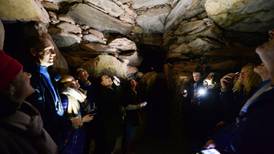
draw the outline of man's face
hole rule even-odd
[[[201,76],[202,75],[198,72],[194,72],[193,75],[193,80],[196,82],[200,80]]]
[[[111,87],[113,83],[113,82],[110,76],[107,75],[103,75],[101,78],[101,85],[105,87]]]
[[[137,81],[132,79],[131,81],[130,79],[130,84],[132,88],[135,88],[137,85],[138,84]]]
[[[16,77],[13,81],[12,84],[15,88],[16,90],[14,96],[19,100],[23,100],[27,97],[31,95],[34,91],[34,90],[30,83],[31,74],[26,72],[21,71]]]
[[[54,64],[54,60],[56,56],[56,55],[53,44],[51,43],[49,43],[47,47],[45,47],[43,51],[40,52],[39,57],[39,61],[41,66],[45,66],[48,67],[53,65]]]
[[[80,80],[84,81],[88,80],[89,74],[86,70],[84,70],[80,72],[78,77],[79,77]]]
[[[66,78],[66,82],[68,86],[72,88],[79,89],[80,87],[80,83],[79,85],[78,80],[77,80],[72,76],[70,76]]]
[[[274,39],[270,39],[269,41],[260,46],[256,48],[256,52],[260,57],[260,58],[264,64],[265,66],[272,75],[274,75]]]

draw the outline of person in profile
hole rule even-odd
[[[65,128],[71,127],[71,125],[81,125],[81,118],[75,118],[72,120],[64,116],[64,111],[58,91],[56,87],[56,82],[53,77],[49,69],[53,66],[56,54],[53,43],[50,38],[49,34],[45,33],[41,33],[38,37],[33,37],[32,42],[31,40],[32,46],[30,52],[34,59],[33,67],[31,71],[32,75],[31,82],[32,85],[35,89],[35,93],[28,98],[31,103],[40,111],[44,124],[45,128],[49,133],[57,144],[59,148],[63,143],[61,135]]]
[[[0,148],[1,154],[50,154],[57,154],[57,146],[47,132],[43,127],[42,120],[39,111],[33,106],[29,103],[24,100],[35,91],[30,84],[31,73],[23,72],[23,66],[19,62],[8,55],[4,53],[4,51],[0,50],[0,102],[1,106],[0,111]]]
[[[205,146],[207,149],[214,148],[222,153],[235,154],[265,154],[274,153],[273,145],[274,141],[274,123],[272,122],[274,119],[274,105],[273,101],[274,97],[274,90],[273,86],[274,82],[274,42],[272,30],[269,41],[260,46],[256,48],[256,52],[259,56],[267,70],[263,72],[267,73],[268,72],[270,76],[271,82],[265,82],[271,84],[263,84],[245,103],[241,109],[235,122],[230,126],[225,128],[222,132],[215,135],[212,140],[209,140]]]

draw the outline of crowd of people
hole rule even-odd
[[[142,114],[142,110],[147,104],[138,87],[138,81],[133,78],[126,80],[122,80],[106,71],[102,71],[98,77],[91,78],[87,70],[78,67],[73,74],[58,74],[51,72],[51,66],[53,66],[56,55],[53,43],[47,33],[41,33],[38,37],[31,39],[32,45],[30,52],[34,61],[29,73],[24,71],[23,65],[3,51],[3,42],[0,42],[0,98],[1,102],[0,115],[0,151],[4,154],[33,154],[37,153],[54,154],[82,154],[86,153],[105,154],[113,154],[118,153],[133,154],[136,150],[136,143],[144,126],[144,120]],[[193,72],[193,84],[183,89],[181,93],[184,98],[185,118],[190,136],[190,142],[193,152],[206,149],[216,149],[223,154],[264,154],[273,153],[274,126],[272,122],[274,115],[273,90],[272,86],[274,82],[274,46],[273,31],[271,31],[270,41],[257,48],[256,52],[262,61],[261,65],[248,64],[242,67],[240,72],[226,74],[221,78],[219,86],[214,73],[209,73],[206,78],[202,81],[202,73],[197,71]]]
[[[60,74],[52,71],[52,67],[56,58],[56,54],[53,43],[48,33],[42,33],[37,37],[30,38],[31,45],[30,52],[33,64],[29,69],[30,73],[24,72],[22,64],[1,50],[0,55],[1,64],[0,67],[1,74],[0,89],[1,96],[0,126],[0,149],[1,153],[26,153],[30,154],[39,153],[52,154],[56,153],[65,154],[76,154],[93,153],[100,154],[123,153],[129,154],[135,152],[135,143],[142,128],[141,115],[141,109],[146,106],[144,99],[139,96],[138,82],[133,78],[121,81],[118,77],[114,76],[107,71],[103,71],[97,78],[90,78],[89,74],[84,68],[77,68],[73,74]]]
[[[209,73],[205,79],[202,79],[202,73],[197,71],[193,71],[193,83],[187,87],[182,88],[180,93],[184,99],[183,101],[185,110],[184,115],[186,117],[184,120],[185,126],[190,134],[188,141],[190,145],[190,153],[195,153],[202,150],[202,153],[207,153],[238,154],[265,154],[274,152],[272,148],[274,135],[273,130],[274,126],[272,123],[274,111],[273,105],[273,82],[274,44],[273,35],[273,31],[270,31],[270,38],[268,42],[256,48],[256,52],[259,56],[262,62],[261,64],[257,65],[249,63],[243,66],[239,72],[229,73],[223,76],[219,82],[214,81],[214,73]]]

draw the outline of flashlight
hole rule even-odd
[[[117,76],[113,76],[113,81],[116,86],[120,86],[120,82],[121,82],[119,78]]]
[[[206,89],[207,88],[199,88],[198,91],[198,96],[205,96],[207,92]]]

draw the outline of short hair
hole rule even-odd
[[[201,72],[196,71],[192,72],[193,76],[195,74],[199,74],[201,77]]]
[[[29,41],[30,48],[34,49],[34,52],[41,53],[39,52],[44,52],[44,50],[51,42],[52,44],[52,42],[48,33],[42,33],[39,35],[40,34],[33,36],[32,35],[32,39],[31,37]]]
[[[88,70],[85,69],[80,67],[76,69],[75,74],[77,77],[78,77],[81,72],[86,71]]]

